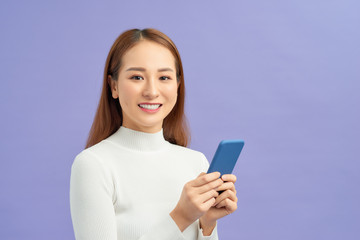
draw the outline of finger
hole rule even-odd
[[[229,214],[233,212],[237,209],[237,203],[233,201],[230,200],[230,199],[226,199],[224,200],[217,205],[216,204],[216,208],[221,208],[223,207],[227,209],[225,210],[227,210]]]
[[[204,207],[206,211],[210,209],[212,207],[215,202],[215,198],[210,198],[210,199],[203,203],[203,207]]]
[[[208,183],[221,177],[219,172],[211,172],[213,173],[204,174],[200,175],[195,179],[191,181],[191,185],[194,187],[198,187]]]
[[[217,188],[216,187],[216,191],[221,191],[230,190],[235,192],[235,186],[233,182],[225,182],[222,184]]]
[[[227,201],[229,200],[225,199],[223,200],[216,205],[215,207],[217,208],[221,208],[226,206],[227,205]]]
[[[223,181],[231,182],[235,183],[237,179],[237,177],[235,175],[231,174],[223,174],[225,175],[221,175],[223,176],[221,177]]]
[[[230,190],[226,190],[226,191],[219,195],[216,199],[215,205],[217,205],[222,201],[228,198],[229,199],[236,202],[238,201],[238,199],[235,193],[236,192],[234,192]]]
[[[199,187],[197,187],[198,194],[199,192],[200,194],[208,191],[214,189],[214,190],[219,187],[223,184],[223,181],[219,178],[215,180],[203,185]]]
[[[202,204],[203,203],[207,201],[212,198],[217,198],[219,196],[218,192],[214,190],[209,190],[211,191],[208,191],[199,195],[199,200]]]
[[[237,210],[237,203],[232,201],[228,201],[226,205],[225,206],[226,209],[232,213],[233,212],[236,210]]]

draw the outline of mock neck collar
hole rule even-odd
[[[159,132],[153,133],[148,133],[139,131],[124,127],[125,126],[121,126],[111,137],[111,141],[112,140],[123,147],[133,150],[133,151],[152,152],[161,150],[167,147],[169,143],[166,141],[163,135],[163,128]]]

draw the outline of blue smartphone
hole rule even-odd
[[[244,141],[239,139],[234,139],[236,140],[224,140],[220,142],[214,156],[207,173],[215,172],[217,171],[221,173],[221,175],[227,174],[231,174],[234,168],[238,158],[242,150],[244,145]]]

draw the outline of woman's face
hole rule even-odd
[[[157,132],[161,130],[164,118],[172,111],[177,99],[177,91],[178,85],[176,75],[175,59],[168,49],[157,43],[145,40],[142,40],[124,54],[122,59],[122,63],[117,81],[111,81],[112,94],[113,98],[119,98],[119,102],[121,106],[123,115],[123,126],[134,130],[151,133]]]

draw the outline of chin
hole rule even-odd
[[[143,123],[138,125],[145,128],[155,128],[159,126],[162,126],[162,122],[158,123],[160,122],[141,122]]]

